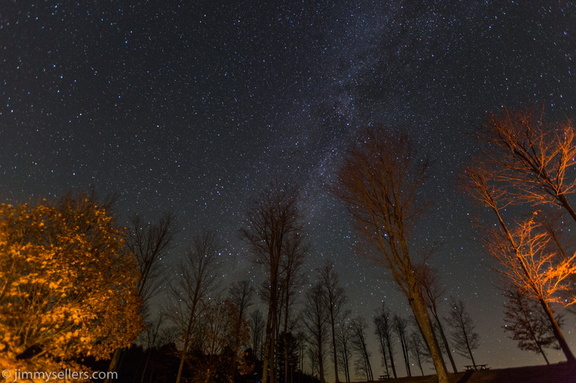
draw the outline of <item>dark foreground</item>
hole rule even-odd
[[[453,383],[576,383],[576,364],[561,363],[547,366],[534,366],[513,368],[463,372],[456,374],[450,374],[450,382]],[[437,383],[437,376],[426,376],[422,377],[418,377],[391,379],[384,379],[383,382],[396,383]]]

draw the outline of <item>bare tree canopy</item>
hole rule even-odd
[[[355,365],[356,369],[356,373],[360,374],[366,381],[370,382],[374,380],[370,359],[371,357],[371,353],[368,348],[367,341],[368,341],[366,332],[368,325],[363,317],[357,317],[352,320],[350,325],[352,332],[352,344],[358,356]]]
[[[325,361],[327,354],[327,349],[329,329],[329,319],[326,307],[323,287],[319,282],[309,289],[306,293],[304,311],[304,324],[309,335],[310,356],[314,363],[318,368],[318,377],[321,383],[325,383]]]
[[[323,267],[319,271],[319,280],[324,292],[324,297],[331,334],[331,341],[335,378],[335,382],[339,383],[339,376],[337,342],[336,339],[337,327],[342,324],[343,316],[345,314],[344,307],[347,301],[347,297],[344,290],[340,285],[338,273],[335,271],[333,262],[327,261]]]
[[[408,327],[409,323],[407,319],[397,314],[393,316],[392,323],[393,330],[396,334],[400,343],[402,351],[405,364],[405,368],[407,376],[412,376],[410,365],[410,345],[408,341]]]
[[[476,369],[476,362],[474,358],[473,351],[479,347],[480,343],[480,339],[478,334],[475,330],[475,324],[467,310],[463,301],[459,300],[451,300],[450,304],[450,308],[449,316],[445,319],[452,329],[452,335],[453,345],[457,353],[470,360]]]
[[[180,382],[186,357],[193,340],[193,335],[199,323],[199,317],[203,310],[209,310],[204,301],[213,292],[217,285],[218,279],[217,271],[220,266],[218,256],[218,244],[214,233],[207,231],[202,234],[196,236],[179,266],[179,274],[171,288],[169,314],[172,321],[179,330],[182,345],[176,383]]]
[[[171,214],[165,214],[156,221],[151,223],[143,221],[142,217],[138,215],[132,216],[128,237],[127,245],[131,252],[136,256],[141,276],[138,288],[139,293],[146,302],[157,294],[166,277],[159,266],[162,259],[166,256],[175,236],[174,219]]]
[[[390,366],[394,378],[397,378],[397,373],[394,360],[393,340],[392,336],[393,332],[393,328],[392,315],[388,307],[384,303],[376,313],[374,318],[375,330],[375,335],[377,335],[379,341],[382,358],[382,362],[388,375],[390,376],[389,367]]]
[[[267,287],[266,295],[268,299],[268,309],[264,348],[263,374],[262,379],[263,383],[275,383],[277,375],[276,350],[279,316],[284,302],[284,315],[287,320],[289,313],[291,290],[298,278],[298,271],[308,250],[304,240],[300,214],[297,206],[298,198],[297,190],[278,184],[271,184],[252,202],[247,213],[247,220],[245,226],[241,230],[242,235],[247,241],[253,254],[255,262],[264,267],[267,281],[263,284]]]
[[[559,346],[550,323],[542,309],[538,300],[517,290],[512,287],[505,291],[505,296],[509,299],[505,306],[505,323],[504,330],[510,333],[510,337],[514,340],[518,341],[518,348],[541,354],[545,360],[547,364],[550,364],[544,349],[547,348],[559,349]]]

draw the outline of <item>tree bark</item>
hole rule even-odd
[[[448,374],[446,367],[443,361],[443,357],[434,332],[432,323],[428,314],[425,303],[415,282],[412,287],[412,299],[409,298],[409,303],[421,332],[429,348],[433,363],[437,373],[439,383],[449,383]]]

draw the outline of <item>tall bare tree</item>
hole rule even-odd
[[[410,377],[412,376],[410,365],[410,352],[408,338],[408,330],[407,332],[408,324],[408,320],[400,315],[396,314],[393,318],[393,330],[396,334],[400,343],[402,351],[405,364],[405,368],[407,376]]]
[[[255,258],[255,262],[263,266],[265,270],[267,279],[266,283],[268,303],[268,311],[265,335],[262,383],[275,383],[277,375],[276,370],[276,347],[278,332],[278,319],[281,308],[282,270],[289,256],[300,252],[304,246],[303,233],[299,211],[297,206],[298,196],[297,192],[284,186],[276,184],[266,188],[257,199],[253,201],[248,211],[246,225],[241,231],[250,246]]]
[[[238,314],[235,326],[234,339],[235,337],[234,346],[234,350],[238,353],[240,345],[240,337],[242,325],[247,319],[247,311],[250,306],[252,306],[255,289],[248,280],[242,280],[244,281],[235,282],[230,285],[228,292],[230,301],[236,306]]]
[[[428,170],[427,161],[418,154],[412,142],[407,135],[389,130],[388,129],[367,129],[357,142],[350,146],[343,164],[338,173],[338,186],[334,191],[335,195],[344,202],[354,219],[356,228],[366,239],[374,252],[363,251],[373,262],[391,271],[394,281],[407,298],[425,340],[428,345],[440,383],[448,383],[447,371],[426,305],[417,279],[409,245],[410,237],[410,230],[423,211],[425,204],[417,200],[418,192]]]
[[[319,276],[319,282],[322,286],[324,291],[324,295],[331,335],[331,341],[335,378],[335,382],[339,383],[338,355],[336,338],[337,328],[343,318],[343,314],[345,313],[344,306],[347,301],[347,297],[343,288],[340,286],[338,273],[335,271],[333,262],[327,261],[324,266],[320,269]]]
[[[149,306],[149,302],[153,297],[157,295],[163,283],[166,279],[166,275],[161,266],[161,261],[166,256],[175,236],[174,219],[171,214],[165,214],[159,218],[156,222],[145,222],[141,216],[136,215],[131,218],[131,224],[128,231],[127,246],[130,252],[135,255],[138,263],[138,268],[140,275],[138,286],[138,293],[142,300],[142,305],[143,315],[146,325]],[[113,354],[109,366],[109,371],[115,371],[118,367],[123,349],[117,349]],[[108,383],[109,379],[105,379],[104,383]]]
[[[281,260],[280,275],[280,288],[279,299],[281,307],[278,313],[278,325],[281,322],[282,327],[280,331],[283,345],[289,345],[293,339],[291,332],[293,325],[292,320],[292,310],[298,290],[304,283],[305,277],[302,270],[309,249],[308,245],[304,243],[302,236],[296,236],[291,240],[287,241],[285,253]],[[290,368],[291,364],[290,360],[291,356],[289,347],[283,347],[282,349],[284,380],[286,383],[290,381]]]
[[[170,306],[167,310],[173,323],[179,328],[182,345],[180,352],[180,360],[176,379],[176,383],[180,382],[187,355],[193,340],[193,335],[198,324],[204,301],[214,292],[217,285],[218,269],[220,265],[218,261],[218,246],[214,232],[206,232],[195,237],[185,256],[180,263],[178,270],[179,274],[170,289]]]
[[[446,336],[439,311],[438,306],[441,301],[441,297],[446,293],[440,283],[440,278],[436,269],[433,268],[425,262],[418,264],[417,273],[421,285],[422,293],[430,313],[434,321],[434,326],[444,347],[445,354],[448,356],[450,362],[454,373],[458,372],[447,337]]]
[[[324,291],[323,287],[321,283],[317,283],[306,292],[306,296],[304,310],[304,324],[309,334],[309,344],[310,356],[314,363],[317,367],[319,376],[318,377],[320,383],[325,383],[325,361],[327,353],[328,329],[329,317],[326,309]]]
[[[394,352],[392,344],[393,326],[390,309],[384,304],[383,304],[374,317],[375,333],[377,335],[383,360],[383,364],[386,370],[386,373],[390,376],[389,365],[395,378],[397,378],[397,374],[394,359]]]
[[[261,311],[259,310],[255,310],[250,313],[249,320],[250,337],[251,337],[253,351],[257,358],[262,359],[263,357],[263,339],[266,325],[266,321]]]
[[[341,322],[337,329],[336,339],[338,346],[337,348],[338,354],[339,365],[344,374],[346,382],[349,383],[351,382],[350,366],[350,362],[353,356],[351,343],[352,339],[352,330],[348,322],[348,318],[351,312],[347,309],[344,314]]]
[[[412,331],[408,337],[409,352],[413,359],[420,370],[422,376],[424,376],[424,372],[423,368],[424,364],[430,361],[429,352],[427,351],[427,347],[422,337],[421,333],[416,331]]]
[[[518,341],[518,348],[534,352],[542,355],[547,364],[550,364],[544,349],[547,348],[559,349],[558,343],[555,337],[549,322],[538,301],[532,297],[513,288],[505,290],[505,296],[509,299],[505,306],[505,323],[504,330],[512,334],[509,336],[514,340]]]
[[[175,236],[174,219],[171,214],[165,214],[159,218],[156,222],[145,222],[141,216],[137,215],[132,218],[127,244],[131,252],[136,255],[141,276],[139,284],[139,293],[143,298],[145,304],[152,298],[157,295],[162,285],[166,280],[166,276],[161,267],[161,263],[171,246]]]
[[[462,356],[468,359],[472,362],[474,368],[476,368],[476,363],[472,351],[479,347],[480,342],[478,333],[475,330],[475,325],[470,315],[466,309],[464,302],[460,300],[451,300],[450,305],[451,309],[449,315],[446,320],[452,329],[452,337],[455,350]]]
[[[368,326],[364,318],[362,317],[355,317],[350,324],[352,331],[352,344],[358,356],[356,363],[356,373],[362,374],[367,381],[370,382],[374,380],[373,373],[370,360],[371,354],[368,348],[366,330]]]

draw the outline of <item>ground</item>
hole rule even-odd
[[[464,372],[456,374],[450,374],[451,383],[576,383],[576,364],[561,363],[547,366],[534,366],[504,369],[500,369]],[[384,379],[383,383],[437,383],[436,376],[425,376],[423,377],[418,377],[391,379]]]

